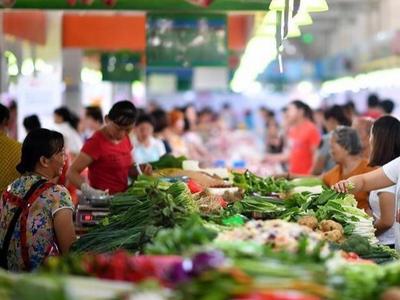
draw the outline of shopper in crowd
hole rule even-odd
[[[184,119],[184,115],[181,111],[177,110],[172,110],[168,116],[168,127],[166,133],[166,137],[172,149],[172,154],[176,156],[189,156],[189,150],[183,137],[185,123]]]
[[[261,139],[263,143],[266,143],[266,140],[268,132],[268,125],[271,119],[275,119],[275,113],[267,108],[263,106],[262,106],[257,109],[255,120],[256,120],[255,125],[256,129],[256,133]]]
[[[151,114],[154,112],[159,109],[159,107],[156,101],[152,99],[150,99],[148,104],[146,108],[146,113]]]
[[[347,117],[342,107],[338,105],[334,105],[328,109],[324,113],[324,126],[328,132],[322,138],[321,144],[318,150],[317,157],[313,170],[313,175],[320,175],[325,172],[333,168],[335,164],[330,152],[330,141],[332,133],[338,126],[351,126],[351,121]]]
[[[18,163],[20,159],[21,151],[21,144],[12,138],[8,137],[8,127],[10,115],[7,107],[1,104],[0,105],[0,194],[4,191],[9,184],[19,176],[19,175],[15,168]]]
[[[273,154],[278,154],[283,152],[284,146],[284,139],[280,130],[279,125],[276,120],[276,119],[272,118],[268,120],[267,126],[268,130],[267,135],[267,152]]]
[[[71,245],[75,240],[75,232],[73,222],[73,206],[69,193],[65,187],[51,182],[60,175],[64,164],[65,156],[64,142],[62,134],[46,129],[37,129],[30,132],[25,139],[22,146],[22,151],[17,169],[22,175],[12,183],[3,194],[0,203],[0,242],[1,248],[0,261],[2,267],[12,271],[29,271],[37,269],[49,255],[54,255],[60,251],[62,255],[67,253]]]
[[[364,115],[362,116],[371,118],[373,119],[377,119],[382,116],[382,114],[379,108],[380,104],[380,100],[377,94],[370,94],[367,99],[367,110],[364,114]]]
[[[10,118],[9,116],[8,134],[12,139],[17,140],[18,138],[18,108],[17,104],[15,100],[12,100],[9,105],[9,110]]]
[[[390,99],[386,99],[381,102],[380,103],[380,110],[382,115],[391,115],[393,112],[395,107],[395,103],[391,100]]]
[[[255,124],[254,115],[251,109],[247,109],[245,110],[244,119],[244,124],[246,129],[249,130],[254,130],[255,128]]]
[[[154,134],[156,138],[160,139],[163,143],[167,154],[171,153],[172,151],[171,145],[170,145],[168,139],[167,141],[168,121],[168,116],[166,112],[162,109],[161,108],[154,110],[151,114],[151,115],[154,121]]]
[[[352,122],[356,118],[358,114],[354,103],[352,100],[348,100],[344,106],[343,107],[345,113],[348,119]]]
[[[141,164],[157,161],[166,153],[165,147],[162,141],[159,139],[154,138],[154,123],[153,119],[150,115],[146,114],[141,114],[138,118],[135,126],[134,133],[131,140],[134,147],[132,154],[133,158],[136,163]]]
[[[67,174],[68,178],[75,186],[81,190],[84,196],[90,198],[102,196],[108,193],[113,194],[123,192],[127,189],[129,174],[133,177],[138,175],[138,168],[132,159],[132,153],[133,147],[130,140],[129,135],[133,129],[137,118],[137,109],[130,101],[122,101],[114,104],[105,119],[105,125],[86,141],[80,153],[71,166]],[[141,165],[141,171],[147,174],[151,174],[151,166],[147,165]],[[79,174],[88,167],[88,182]]]
[[[362,148],[360,139],[356,130],[350,127],[344,126],[340,126],[333,131],[331,138],[331,153],[333,158],[337,165],[332,169],[322,175],[323,182],[328,186],[330,186],[341,180],[360,174],[366,173],[374,169],[368,165],[368,161],[362,158],[361,154]],[[360,192],[354,195],[358,203],[358,207],[364,209],[369,212],[370,211],[368,201],[368,193],[364,192]]]
[[[96,131],[100,130],[103,125],[103,115],[102,110],[100,107],[96,106],[89,106],[85,108],[85,112],[83,120],[84,134],[83,132],[84,136],[85,140],[86,140],[92,136]]]
[[[27,133],[28,133],[36,129],[37,129],[41,128],[41,124],[39,118],[35,113],[34,115],[32,115],[25,117],[23,121],[23,125]]]
[[[325,111],[321,108],[314,111],[313,116],[315,123],[315,124],[319,130],[319,132],[322,134],[320,135],[325,135],[327,132],[327,130],[325,126],[325,115],[324,117]]]
[[[224,122],[226,127],[230,130],[232,130],[236,128],[237,126],[237,119],[234,111],[229,103],[224,103],[221,110],[220,115],[220,119]],[[207,114],[207,110],[202,112],[206,112]]]
[[[188,150],[188,158],[202,162],[203,162],[209,158],[209,154],[200,135],[194,130],[193,130],[191,126],[191,122],[189,120],[185,118],[184,121],[184,130],[183,139],[185,142],[187,146]]]
[[[352,127],[357,130],[358,133],[361,141],[362,147],[362,156],[365,160],[369,160],[371,151],[370,144],[370,137],[371,129],[373,125],[374,121],[374,119],[367,117],[358,117],[353,120]]]
[[[212,133],[212,129],[213,129],[215,125],[215,121],[216,117],[214,111],[209,107],[205,107],[199,112],[198,117],[198,124],[197,129],[203,137],[207,139]],[[228,123],[225,123],[228,121],[226,120],[222,121],[229,126],[232,126]],[[222,116],[224,115],[220,114],[220,118],[224,117]],[[231,109],[228,106],[229,110]]]
[[[184,112],[184,117],[187,122],[189,123],[188,126],[191,130],[195,131],[197,129],[198,115],[195,107],[193,104],[189,104],[182,109],[183,114]]]
[[[310,175],[312,170],[314,155],[320,143],[321,139],[319,131],[313,122],[313,116],[311,108],[302,101],[296,100],[289,104],[285,113],[285,117],[288,128],[288,144],[286,150],[281,154],[271,154],[266,156],[265,161],[269,163],[278,163],[287,162],[289,166],[289,173],[292,175]]]
[[[374,123],[371,134],[371,150],[370,166],[382,166],[386,164],[400,156],[400,122],[396,118],[389,116],[383,116]],[[371,208],[374,219],[374,227],[377,229],[376,234],[381,244],[389,245],[394,247],[395,241],[395,229],[394,229],[396,197],[395,198],[396,188],[394,184],[393,186],[377,190],[371,191],[369,199],[369,203]]]
[[[63,134],[65,141],[66,149],[67,153],[72,161],[79,153],[81,149],[83,144],[80,136],[77,130],[78,122],[73,114],[67,107],[60,107],[54,111],[54,115],[55,129]]]

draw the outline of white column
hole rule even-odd
[[[67,107],[79,115],[81,111],[82,107],[81,77],[83,53],[82,49],[63,49],[62,53],[63,69],[63,80],[65,84],[64,103]]]

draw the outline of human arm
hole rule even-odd
[[[101,196],[107,193],[109,191],[104,191],[95,189],[90,186],[81,175],[81,174],[89,165],[93,163],[93,158],[87,154],[83,152],[81,152],[74,161],[69,169],[67,173],[67,178],[75,187],[79,188],[86,197],[92,197]]]
[[[83,152],[81,152],[76,158],[69,169],[67,173],[67,177],[68,179],[75,187],[80,188],[85,181],[85,180],[81,175],[81,174],[89,165],[93,163],[93,159],[90,156]]]
[[[282,153],[274,154],[268,154],[264,157],[263,161],[267,163],[281,163],[288,162],[290,155],[288,150],[286,148]]]
[[[368,173],[363,174],[351,177],[345,180],[342,180],[332,186],[332,188],[338,192],[345,193],[349,192],[354,194],[355,193],[363,191],[368,191],[375,190],[383,188],[388,187],[396,183],[390,179],[385,173],[381,167],[375,170]]]
[[[381,213],[379,219],[375,220],[374,225],[377,231],[376,232],[377,235],[381,234],[392,227],[395,219],[395,196],[393,193],[385,192],[380,192],[378,195],[379,199],[380,213]]]
[[[68,252],[72,244],[76,239],[75,231],[73,223],[73,210],[66,208],[57,211],[53,218],[54,229],[56,236],[59,249],[63,255]]]
[[[320,153],[318,153],[314,165],[312,173],[314,175],[321,175],[323,172],[327,159],[328,158]]]
[[[153,171],[151,164],[143,164],[137,165],[139,164],[134,163],[130,169],[129,172],[129,176],[133,178],[135,178],[142,174],[139,173],[144,173],[146,175],[151,176]],[[138,168],[140,168],[140,172],[139,172]]]

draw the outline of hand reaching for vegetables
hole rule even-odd
[[[334,185],[330,187],[337,192],[342,193],[350,193],[355,187],[354,183],[350,180],[346,179],[347,180],[342,180]]]
[[[149,164],[143,164],[141,165],[140,166],[140,167],[142,171],[145,175],[150,175],[148,176],[152,175],[153,169],[151,165]]]
[[[109,192],[108,190],[104,191],[102,190],[96,189],[92,187],[86,183],[82,183],[82,184],[80,188],[81,191],[86,198],[95,198],[105,196],[109,194]]]

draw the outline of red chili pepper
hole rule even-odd
[[[219,203],[222,208],[226,208],[228,204],[227,200],[226,202],[225,199],[223,197],[219,197]]]
[[[190,178],[187,184],[189,189],[192,194],[196,193],[203,192],[204,188],[195,181],[191,179]]]

